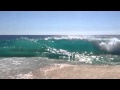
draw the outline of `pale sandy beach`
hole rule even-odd
[[[27,74],[23,75],[23,78],[32,79],[119,79],[120,77],[120,66],[105,66],[89,65],[76,65],[60,64],[55,64],[55,65],[48,67],[41,68],[33,72],[31,72]]]

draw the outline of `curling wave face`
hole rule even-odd
[[[89,62],[90,60],[91,62],[90,58],[100,58],[99,56],[105,55],[109,56],[114,55],[120,55],[120,40],[118,37],[108,36],[44,36],[46,37],[38,36],[23,36],[15,37],[14,35],[14,38],[8,39],[0,39],[0,57],[46,57],[52,59],[60,59],[76,61],[83,60],[83,61],[85,60]]]

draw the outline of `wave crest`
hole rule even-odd
[[[100,43],[99,44],[101,50],[105,50],[111,53],[120,54],[120,40],[116,38],[113,38],[109,40],[104,42],[103,41]]]

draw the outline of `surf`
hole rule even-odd
[[[38,38],[28,38],[26,35],[25,37],[15,38],[17,39],[5,40],[0,40],[0,57],[41,57],[56,58],[56,59],[63,56],[63,57],[67,57],[71,55],[76,53],[83,54],[83,53],[95,55],[111,54],[114,55],[120,55],[120,40],[117,38],[97,38],[90,36],[86,37],[72,36],[54,37]]]

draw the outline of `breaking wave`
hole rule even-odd
[[[0,57],[44,57],[56,59],[65,59],[74,60],[81,58],[86,55],[86,56],[97,55],[120,55],[120,39],[115,37],[104,37],[86,36],[51,36],[53,37],[38,38],[34,38],[22,37],[14,39],[8,40],[0,40]]]

